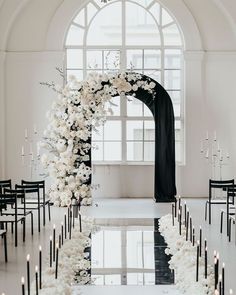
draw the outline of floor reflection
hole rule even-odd
[[[133,219],[121,220],[98,220],[95,222],[101,226],[101,231],[93,234],[92,239],[91,255],[92,259],[92,278],[95,278],[95,285],[141,285],[170,284],[174,284],[174,276],[168,266],[169,257],[164,252],[166,245],[158,230],[158,219],[132,220]]]

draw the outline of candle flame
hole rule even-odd
[[[39,247],[39,251],[42,251],[42,248],[40,244]]]
[[[31,260],[30,259],[30,254],[28,254],[26,258],[27,258],[27,261]]]
[[[38,271],[38,266],[36,264],[35,269],[36,274]]]
[[[50,240],[52,240],[52,236],[50,236]]]
[[[21,277],[21,283],[24,284],[25,282],[25,281],[24,277]]]

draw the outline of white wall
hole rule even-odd
[[[178,193],[185,196],[207,196],[207,181],[210,170],[200,155],[200,141],[205,135],[206,129],[210,132],[217,131],[223,150],[228,149],[231,156],[231,166],[223,169],[224,176],[234,176],[236,169],[236,157],[233,153],[236,149],[235,115],[236,103],[235,99],[236,53],[236,41],[235,28],[236,12],[230,0],[160,0],[163,4],[173,12],[181,25],[186,38],[185,51],[185,83],[186,157],[185,165],[177,167],[177,183]],[[4,0],[0,8],[0,82],[0,177],[10,177],[16,181],[29,176],[29,169],[22,168],[20,155],[25,127],[32,128],[36,123],[41,134],[47,123],[45,114],[55,96],[52,91],[39,85],[39,81],[61,81],[54,67],[63,65],[63,40],[68,25],[76,10],[82,2],[75,0],[68,1],[56,0],[49,1],[27,0]],[[94,193],[96,197],[153,197],[153,166],[100,166],[95,168],[94,183],[100,183],[101,188]]]

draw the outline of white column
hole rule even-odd
[[[0,179],[3,179],[5,176],[5,53],[4,51],[0,51]]]

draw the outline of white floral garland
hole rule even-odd
[[[81,285],[86,284],[91,282],[91,277],[89,271],[91,268],[91,263],[88,257],[89,253],[85,252],[87,247],[91,247],[91,233],[98,230],[93,224],[93,219],[88,217],[83,217],[82,222],[83,232],[80,232],[79,222],[76,218],[75,222],[75,226],[72,231],[71,239],[64,240],[64,244],[59,251],[58,276],[55,280],[55,264],[53,267],[49,267],[49,262],[46,269],[42,273],[42,289],[38,291],[40,295],[49,295],[53,294],[62,295],[71,295],[73,292],[73,284],[79,283]],[[35,280],[31,285],[31,293],[35,295]]]
[[[161,234],[164,238],[168,246],[166,250],[167,255],[171,254],[172,256],[169,262],[170,268],[175,270],[175,282],[178,289],[184,294],[199,295],[214,294],[214,276],[213,269],[209,264],[207,270],[208,272],[207,279],[205,279],[204,274],[204,260],[201,256],[199,259],[199,280],[200,281],[196,282],[196,267],[197,247],[192,245],[191,241],[186,241],[186,231],[183,225],[181,228],[181,235],[179,235],[179,228],[177,219],[175,217],[175,226],[172,225],[172,215],[168,214],[160,218],[159,223],[159,230]]]
[[[132,92],[134,96],[140,88],[150,93],[154,94],[155,83],[150,79],[142,80],[142,74],[130,73],[101,74],[94,72],[89,75],[84,81],[79,81],[72,75],[64,88],[51,83],[44,83],[58,92],[58,98],[52,105],[51,109],[48,113],[49,124],[44,133],[44,140],[42,147],[47,149],[50,153],[42,155],[41,159],[44,167],[48,170],[49,175],[52,179],[52,184],[49,191],[49,195],[52,202],[57,206],[70,206],[72,197],[81,201],[81,205],[91,205],[91,186],[88,182],[91,176],[91,167],[85,165],[85,162],[90,160],[88,154],[91,146],[87,141],[91,138],[92,130],[104,123],[107,115],[112,113],[111,104],[112,97]]]

